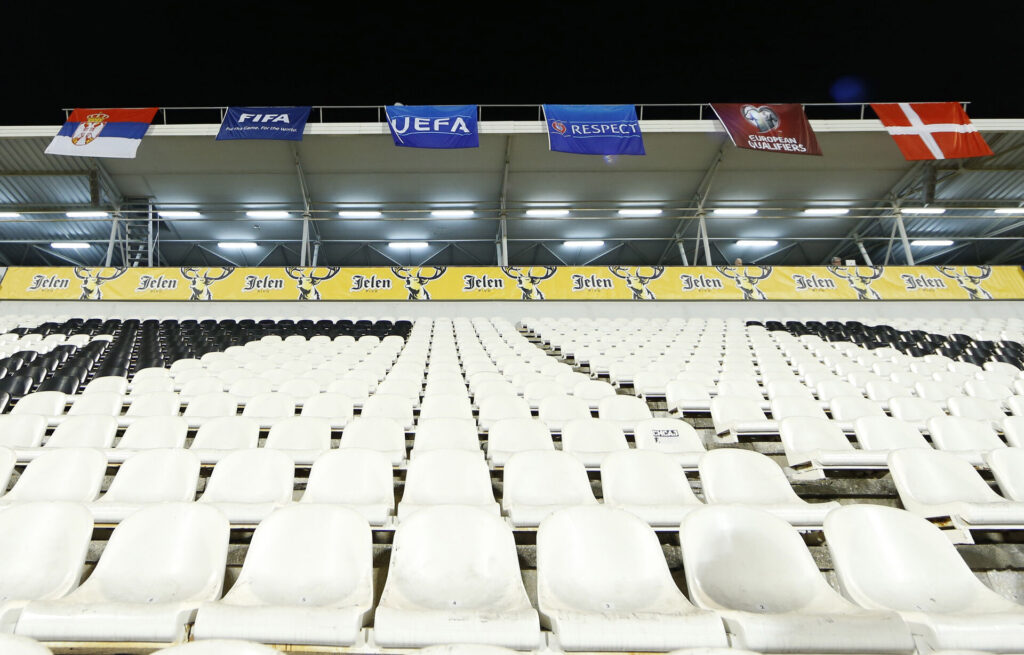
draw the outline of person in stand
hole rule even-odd
[[[735,266],[742,266],[743,262],[742,258],[737,257],[734,261],[733,264]]]
[[[837,256],[836,256],[832,258],[831,262],[831,266],[841,266],[842,264],[842,260]]]

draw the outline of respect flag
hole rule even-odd
[[[634,105],[542,105],[548,129],[549,150],[568,153],[604,155],[645,155],[645,149]]]
[[[138,147],[157,111],[156,107],[135,109],[75,109],[54,138],[45,150],[45,154],[121,158],[135,158]]]
[[[395,106],[385,107],[389,128],[396,146],[407,147],[442,149],[473,148],[479,147],[478,122],[477,123],[478,109],[476,105],[451,106]]]
[[[906,103],[870,104],[906,159],[910,161],[989,156],[994,154],[972,123],[960,104],[955,102],[939,102],[935,103]]]
[[[712,103],[712,108],[724,126],[735,147],[772,152],[809,155],[823,155],[802,106],[797,104]]]
[[[219,131],[216,140],[230,140],[251,139],[300,141],[312,107],[304,107],[229,107],[226,112]]]

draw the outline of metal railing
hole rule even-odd
[[[316,123],[348,123],[385,122],[387,105],[313,105],[309,122]],[[697,120],[716,119],[710,103],[644,103],[635,105],[639,120]],[[159,108],[157,123],[167,125],[221,123],[229,106],[170,106]],[[478,109],[478,120],[525,120],[543,121],[543,104],[479,104]],[[867,117],[867,110],[872,103],[811,103],[800,103],[811,119],[843,118],[848,119],[863,119]],[[62,108],[67,119],[74,108]],[[957,101],[966,109],[971,101]]]

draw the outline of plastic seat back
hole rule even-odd
[[[331,445],[331,427],[328,421],[321,419],[306,417],[292,417],[278,421],[270,429],[264,447],[269,448],[287,450],[329,450]]]
[[[949,451],[967,451],[971,450],[982,451],[1005,448],[1006,444],[997,435],[989,422],[970,418],[943,416],[932,418],[927,421],[927,427],[933,442],[938,449]]]
[[[10,414],[0,414],[0,446],[11,448],[31,448],[40,446],[47,427],[47,418],[41,415],[27,414],[14,415]]]
[[[1004,448],[991,451],[985,455],[986,460],[1003,496],[1011,500],[1019,502],[1024,501],[1024,449],[1018,448]]]
[[[297,606],[358,606],[369,610],[373,599],[372,537],[369,526],[364,518],[350,509],[329,505],[297,504],[277,509],[261,522],[255,531],[239,576],[224,600],[244,605]]]
[[[188,427],[187,421],[180,417],[146,417],[137,420],[127,427],[117,444],[117,448],[136,449],[163,448],[183,448],[187,437]]]
[[[401,514],[401,504],[424,505],[458,504],[465,505],[494,505],[494,499],[489,470],[484,458],[476,452],[449,449],[425,451],[411,461],[408,468],[403,498],[399,508]]]
[[[567,453],[555,450],[517,452],[512,455],[505,464],[503,475],[503,505],[507,508],[517,504],[541,506],[546,505],[556,506],[561,505],[592,504],[597,503],[586,470],[579,460]]]
[[[890,410],[893,417],[908,422],[922,423],[933,417],[945,416],[943,409],[935,403],[920,398],[906,397],[894,397],[889,400]]]
[[[249,449],[231,453],[220,460],[214,469],[198,502],[211,503],[285,503],[291,501],[294,482],[294,462],[286,453],[268,449]]]
[[[55,448],[39,455],[28,465],[11,490],[1,498],[5,501],[58,501],[89,502],[95,500],[101,487],[108,463],[100,450],[77,448]]]
[[[415,431],[413,447],[413,453],[441,449],[462,449],[472,451],[480,451],[480,445],[476,423],[470,418],[441,418],[425,419],[421,417]]]
[[[858,418],[869,416],[886,416],[880,405],[874,401],[867,399],[859,395],[854,396],[839,396],[831,398],[829,405],[831,414],[834,420],[848,422],[853,421]]]
[[[809,454],[815,451],[852,451],[854,448],[838,425],[830,420],[817,417],[796,416],[783,419],[779,425],[780,436],[785,451],[791,463],[796,463],[792,457],[799,454]]]
[[[939,505],[958,502],[977,503],[1001,502],[1005,500],[993,491],[968,461],[951,453],[921,448],[894,450],[889,456],[889,467],[894,483],[905,506],[912,510],[923,505]]]
[[[146,394],[132,397],[126,415],[130,417],[163,416],[177,416],[180,408],[180,399],[177,393],[166,391]]]
[[[699,469],[705,500],[710,504],[782,504],[803,502],[792,489],[781,467],[768,457],[757,452],[732,448],[718,448],[710,451],[700,458]]]
[[[25,502],[0,510],[0,597],[6,601],[24,601],[53,599],[62,597],[78,585],[93,531],[93,518],[82,504],[67,502]]]
[[[63,393],[58,391],[43,391],[28,394],[19,400],[10,413],[15,415],[26,414],[32,414],[46,416],[58,416],[63,414],[65,405],[68,397]]]
[[[189,397],[184,413],[184,417],[197,418],[206,418],[236,416],[241,398],[222,391],[215,391]]]
[[[296,406],[294,398],[284,393],[270,392],[271,393],[257,394],[247,399],[241,415],[245,417],[264,419],[283,419],[295,416]]]
[[[858,504],[844,506],[831,512],[825,519],[824,531],[839,582],[845,594],[857,604],[870,609],[887,609],[904,612],[972,612],[977,601],[991,601],[996,594],[983,585],[965,563],[949,539],[933,524],[906,511],[875,505]],[[1013,605],[1004,600],[999,609],[1009,609]]]
[[[388,457],[379,451],[351,448],[328,452],[317,458],[313,465],[301,502],[308,503],[323,503],[345,505],[385,505],[390,509],[394,509],[394,499],[392,466]]]
[[[106,492],[97,502],[151,503],[160,502],[191,502],[195,496],[200,470],[200,461],[192,452],[180,449],[151,449],[129,456],[117,471]]]
[[[211,419],[203,424],[197,431],[190,448],[195,449],[234,450],[257,448],[259,433],[259,424],[251,418],[232,416]]]
[[[601,464],[602,491],[605,504],[615,506],[646,505],[696,505],[700,503],[692,491],[685,473],[672,457],[658,452],[642,450],[626,450],[610,454]]]
[[[95,415],[116,416],[120,414],[123,403],[123,396],[115,392],[97,392],[75,397],[67,413],[68,416],[85,415]]]
[[[863,450],[893,450],[901,448],[931,448],[929,444],[918,429],[912,424],[887,416],[870,416],[856,419],[853,424],[857,440]]]
[[[212,600],[220,596],[225,572],[229,530],[228,522],[221,512],[212,507],[194,503],[163,503],[134,512],[115,528],[92,574],[74,595],[85,599],[132,604],[167,603]]]
[[[683,607],[690,606],[672,580],[663,552],[655,534],[647,524],[627,512],[597,505],[564,509],[548,516],[540,525],[537,535],[537,589],[539,610],[544,614],[549,608],[601,613],[613,609],[617,612],[642,612],[667,596]]]
[[[770,405],[773,419],[780,421],[790,417],[810,417],[828,420],[823,409],[817,401],[811,398],[795,396],[779,396],[772,398]]]
[[[736,610],[761,614],[805,611],[825,614],[837,606],[849,606],[830,586],[822,575],[798,531],[782,519],[754,508],[738,506],[709,506],[696,509],[684,517],[679,531],[688,591],[695,604],[706,609]]]
[[[93,415],[68,416],[60,425],[58,425],[46,441],[46,447],[108,448],[112,446],[118,427],[117,421],[113,416]]]

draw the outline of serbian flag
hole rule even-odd
[[[908,103],[870,104],[907,160],[929,160],[989,156],[994,154],[973,125],[960,104],[955,102],[940,102],[936,103]]]
[[[46,149],[44,153],[62,155],[121,158],[135,158],[138,147],[157,111],[156,107],[135,109],[75,109]]]

